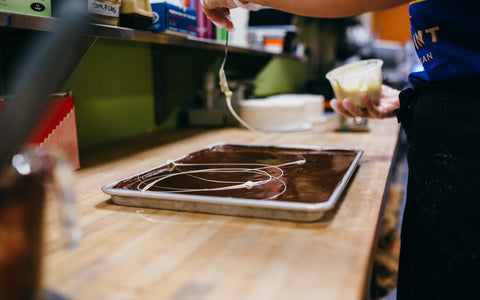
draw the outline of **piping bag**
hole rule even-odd
[[[59,18],[55,22],[52,32],[40,32],[36,34],[37,39],[33,40],[22,55],[23,60],[21,65],[17,67],[12,86],[7,90],[11,95],[11,101],[7,101],[4,109],[0,117],[0,167],[10,163],[14,155],[20,151],[26,138],[47,107],[50,101],[50,94],[62,88],[78,63],[91,46],[95,38],[80,35],[88,29],[90,17],[84,2],[76,0],[64,0],[59,10]],[[72,188],[65,182],[59,182],[59,188],[65,188],[64,192],[70,193],[70,197],[63,198],[63,203],[62,215],[64,224],[70,232],[67,243],[71,246],[77,242],[79,238],[78,228],[72,213],[72,207],[74,203]]]

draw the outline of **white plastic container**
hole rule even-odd
[[[266,99],[273,100],[277,100],[293,102],[302,102],[305,106],[305,115],[304,117],[307,122],[311,122],[315,123],[325,121],[324,110],[324,96],[315,94],[281,94],[279,95],[271,96]]]
[[[373,103],[379,100],[382,83],[382,69],[383,61],[379,59],[370,59],[368,60],[363,60],[344,65],[334,69],[327,73],[326,77],[330,82],[334,91],[335,96],[338,100],[342,100],[346,98],[350,99],[354,105],[360,108],[364,107],[361,97],[362,94],[368,94]]]
[[[264,99],[255,99],[240,101],[239,104],[240,116],[244,121],[257,130],[279,132],[305,130],[311,128],[311,122],[307,122],[306,104],[302,101],[290,101],[283,99],[266,98]]]

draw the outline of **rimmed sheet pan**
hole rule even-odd
[[[362,149],[287,145],[230,144],[218,143],[185,155],[152,168],[126,177],[106,185],[102,189],[116,204],[137,207],[186,211],[306,222],[320,220],[326,212],[334,208],[343,191],[351,179],[363,153]]]

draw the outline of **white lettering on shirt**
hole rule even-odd
[[[437,32],[440,31],[440,27],[436,26],[437,27],[432,27],[425,30],[418,30],[412,37],[415,46],[417,50],[421,48],[425,45],[425,39],[428,38],[433,43],[437,43],[438,41],[438,37]]]

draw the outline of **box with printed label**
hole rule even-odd
[[[154,32],[166,32],[197,36],[197,17],[196,10],[186,7],[182,8],[174,4],[163,1],[158,2],[156,1],[151,1],[152,10],[154,15],[153,19],[153,23],[150,30]]]
[[[52,147],[62,150],[69,159],[74,169],[78,169],[80,165],[75,113],[74,98],[69,90],[68,92],[53,95],[49,104],[39,120],[26,139],[25,144],[35,148]],[[8,101],[15,101],[4,97],[0,97],[0,117]]]
[[[9,11],[27,14],[51,17],[51,0],[0,0],[0,11]]]

